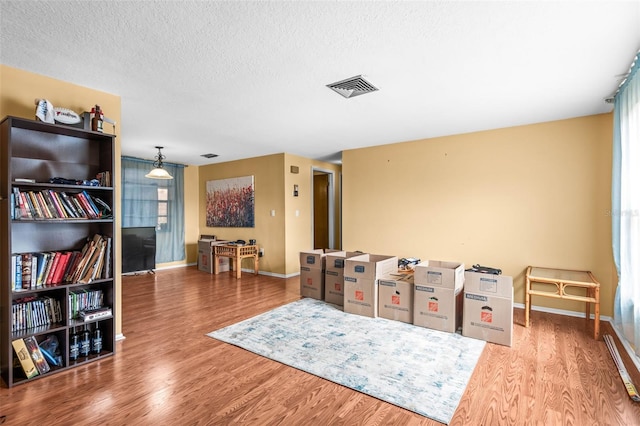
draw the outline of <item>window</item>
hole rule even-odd
[[[183,166],[164,162],[164,166],[174,179],[168,180],[157,180],[144,177],[152,166],[153,162],[129,157],[122,157],[121,161],[122,205],[122,227],[156,227],[156,263],[162,263],[185,260],[184,209],[183,195],[184,181]]]

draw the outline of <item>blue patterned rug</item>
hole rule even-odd
[[[370,318],[343,312],[341,307],[313,299],[305,298],[257,316],[207,334],[212,337],[377,398],[446,424],[450,422],[485,345],[483,341],[380,318]]]

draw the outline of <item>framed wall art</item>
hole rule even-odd
[[[207,181],[206,184],[206,227],[255,227],[255,207],[254,176],[240,177]]]

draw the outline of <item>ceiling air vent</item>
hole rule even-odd
[[[201,156],[205,158],[210,158],[208,159],[218,157],[218,155],[217,154],[209,153],[207,154],[202,154]]]
[[[332,90],[346,98],[351,98],[360,95],[372,92],[379,90],[360,75],[327,85]]]

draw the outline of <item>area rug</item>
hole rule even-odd
[[[223,341],[374,397],[446,424],[450,422],[485,345],[484,341],[464,337],[457,334],[442,332],[382,318],[370,318],[343,312],[341,307],[313,299],[305,298],[207,334],[211,338]]]

